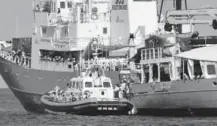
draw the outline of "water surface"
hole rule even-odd
[[[10,90],[8,89],[0,89],[0,125],[3,126],[64,126],[62,125],[69,126],[216,126],[217,124],[217,117],[161,117],[139,116],[88,116],[68,115],[61,115],[41,114],[37,114],[29,113],[23,109],[23,108],[19,102],[14,96]]]

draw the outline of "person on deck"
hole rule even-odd
[[[55,95],[56,93],[56,98],[59,99],[59,96],[60,90],[59,86],[56,86],[54,89]]]
[[[98,87],[102,85],[101,82],[101,78],[99,72],[99,70],[97,69],[94,74],[95,75],[95,79],[93,80],[95,80],[95,84],[93,84],[97,87]]]
[[[72,94],[73,92],[71,88],[70,83],[68,83],[67,86],[67,88],[65,92],[66,102],[68,102],[72,100]]]
[[[125,78],[121,84],[120,88],[121,90],[119,92],[119,96],[120,98],[124,98],[126,95],[126,89],[125,91],[126,87],[127,81]]]
[[[119,84],[116,84],[114,88],[114,96],[115,98],[119,98],[119,91],[121,90]]]

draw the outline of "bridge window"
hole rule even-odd
[[[68,36],[68,29],[65,29],[65,35]]]
[[[65,6],[65,2],[60,2],[60,8],[63,8],[64,10]]]
[[[110,82],[103,82],[103,87],[107,88],[111,87]]]
[[[215,67],[214,65],[207,65],[207,69],[208,75],[215,75],[216,74]]]
[[[72,88],[72,82],[70,82],[66,85],[70,88]]]
[[[46,28],[42,28],[42,33],[45,34],[47,33],[47,29]]]
[[[68,6],[68,8],[72,8],[72,2],[67,2]]]
[[[108,30],[107,32],[107,28],[103,28],[103,34],[107,34]]]
[[[75,82],[73,80],[72,84],[72,88],[75,88]]]
[[[76,88],[79,89],[79,82],[76,83]]]
[[[85,82],[85,87],[87,88],[91,88],[92,87],[92,83],[90,82]]]
[[[80,85],[81,90],[83,87],[83,82],[81,80]]]

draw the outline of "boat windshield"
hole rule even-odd
[[[104,88],[108,88],[111,87],[111,86],[110,82],[103,82],[103,86]]]
[[[92,82],[85,82],[85,87],[87,88],[91,88],[92,86]]]

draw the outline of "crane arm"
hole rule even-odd
[[[213,20],[214,19],[217,19],[217,9],[213,8],[215,9],[198,9],[182,10],[176,10],[168,11],[166,14],[166,21],[171,24],[210,24],[210,25],[212,24],[212,20],[204,20],[196,19],[195,15],[196,16],[211,16]]]
[[[214,8],[210,9],[195,9],[181,10],[172,10],[167,12],[167,17],[170,16],[200,16],[207,15],[211,15],[215,14],[213,15],[217,14],[217,8]]]

